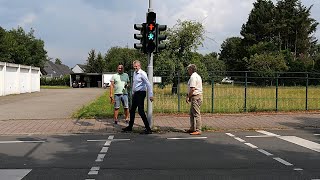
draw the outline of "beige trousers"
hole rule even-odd
[[[203,99],[201,93],[200,95],[192,96],[190,100],[191,101],[190,112],[190,130],[197,131],[201,132],[201,128],[202,124],[201,120],[200,107],[202,103]]]

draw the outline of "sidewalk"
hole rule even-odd
[[[289,113],[285,114],[242,114],[222,115],[210,114],[202,115],[203,128],[208,131],[235,131],[244,130],[267,129],[292,129],[297,128],[320,129],[320,113]],[[38,134],[42,135],[85,134],[100,134],[121,132],[121,128],[127,125],[122,122],[115,126],[112,119],[83,119],[79,120],[73,119],[41,119],[35,120],[29,119],[31,120],[0,120],[0,135],[31,135]],[[156,131],[160,133],[164,133],[170,131],[181,132],[185,129],[189,129],[189,119],[188,115],[155,115],[153,118]],[[136,117],[134,129],[143,129],[142,119]]]

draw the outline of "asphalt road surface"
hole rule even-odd
[[[102,95],[105,90],[101,88],[73,88],[71,89],[43,89],[39,92],[21,94],[17,95],[0,96],[0,120],[8,120],[17,119],[21,120],[28,119],[64,119],[72,117],[72,113],[79,109],[84,105],[94,100],[98,97]]]
[[[105,135],[34,136],[18,137],[0,136],[0,180],[40,180],[44,179],[51,180],[100,180],[104,179],[121,180],[129,180],[170,179],[175,180],[214,179],[229,180],[238,179],[295,180],[313,180],[320,179],[320,130],[284,130],[280,131],[255,131],[208,133],[190,138],[189,134],[177,133],[143,135],[132,133],[124,133]]]

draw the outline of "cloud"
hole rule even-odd
[[[45,47],[48,52],[49,57],[56,58],[60,58],[62,62],[72,67],[78,63],[84,63],[87,58],[88,53],[92,48],[105,54],[110,47],[117,46],[133,48],[134,41],[133,34],[138,32],[133,29],[133,24],[137,24],[145,22],[146,14],[148,7],[148,0],[93,0],[57,0],[53,1],[47,0],[30,0],[26,1],[12,0],[0,0],[0,23],[3,28],[8,29],[16,28],[21,25],[27,32],[32,27],[35,31],[35,36],[45,41]],[[153,0],[153,9],[157,14],[157,22],[161,24],[165,24],[171,27],[176,24],[178,19],[199,21],[204,24],[206,32],[205,37],[204,46],[198,50],[202,53],[219,52],[221,44],[227,37],[238,36],[242,25],[246,22],[251,9],[255,0]],[[307,6],[314,4],[311,16],[320,22],[320,4],[318,0],[302,0],[302,3]],[[320,38],[320,32],[317,32],[316,37]]]

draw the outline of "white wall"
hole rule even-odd
[[[0,96],[3,96],[4,94],[4,76],[5,64],[6,63],[0,62]]]
[[[17,94],[31,92],[40,91],[40,68],[9,63],[0,62],[0,96],[2,96],[12,94]]]

